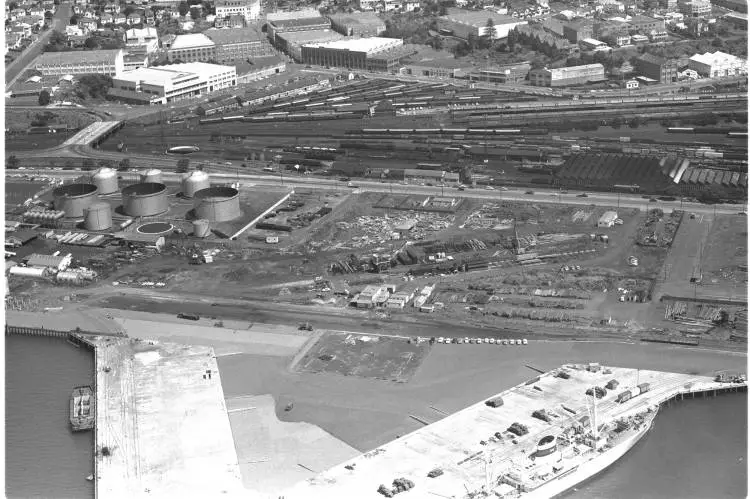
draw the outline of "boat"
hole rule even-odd
[[[168,154],[190,154],[196,152],[200,150],[198,146],[176,146],[174,147],[170,147],[167,151]]]
[[[91,474],[86,477],[87,482],[88,481],[93,481],[94,479],[94,478],[93,474]]]
[[[93,428],[95,419],[95,400],[91,386],[78,386],[72,391],[70,402],[70,421],[73,431],[85,431]]]
[[[559,435],[546,435],[539,442],[534,452],[506,463],[505,473],[499,478],[502,484],[498,491],[500,497],[513,497],[525,499],[549,499],[564,493],[605,470],[623,456],[648,433],[658,412],[658,407],[648,408],[629,417],[613,421],[607,424],[598,426],[596,416],[596,400],[592,397],[593,410],[590,416],[584,416],[566,428]]]

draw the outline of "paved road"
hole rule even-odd
[[[567,195],[553,189],[534,188],[533,195],[522,189],[497,190],[471,189],[459,191],[453,187],[437,187],[366,181],[355,181],[356,188],[348,188],[345,183],[336,180],[294,175],[277,176],[273,175],[226,173],[210,173],[214,180],[238,181],[245,186],[281,186],[301,188],[354,190],[360,192],[373,192],[418,195],[443,195],[491,201],[499,201],[503,200],[545,204],[553,204],[558,203],[581,206],[596,205],[641,209],[659,208],[667,210],[681,209],[701,215],[736,214],[745,209],[742,205],[723,204],[709,205],[678,200],[650,202],[648,198],[630,194],[604,193],[588,193],[586,197],[577,197],[583,191],[567,191]],[[23,174],[49,176],[58,178],[69,179],[81,176],[81,171],[43,170],[24,170]],[[166,172],[162,176],[169,181],[179,181],[181,174]],[[131,158],[131,164],[147,167],[142,162]],[[137,178],[137,174],[129,173],[123,175]],[[174,164],[175,159],[171,159],[169,164]]]
[[[51,28],[43,32],[41,36],[24,51],[19,57],[6,67],[5,75],[6,89],[11,87],[33,61],[42,51],[42,49],[49,39],[53,32],[57,31],[62,32],[68,23],[71,16],[71,3],[61,3],[54,15]]]

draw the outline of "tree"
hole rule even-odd
[[[201,117],[203,117],[206,115],[206,111],[202,106],[198,106],[195,110],[195,114]]]
[[[18,159],[15,155],[10,155],[6,160],[6,165],[8,169],[17,169],[19,166],[20,161]]]
[[[201,16],[201,11],[197,8],[194,7],[190,9],[190,15],[192,20],[199,20]]]
[[[127,170],[130,166],[130,159],[128,158],[123,158],[119,163],[118,171],[127,171]]]
[[[188,158],[183,158],[177,161],[177,173],[183,173],[187,172],[189,165],[190,162]]]
[[[491,46],[494,43],[495,39],[495,26],[494,22],[492,18],[488,18],[488,19],[485,26],[486,30],[485,34],[488,38]]]
[[[91,50],[98,48],[98,44],[95,38],[94,37],[90,37],[85,40],[84,44],[84,48]]]
[[[78,17],[75,15],[74,15],[70,17],[69,24],[72,25],[77,25],[78,23]]]
[[[717,37],[713,39],[711,43],[712,47],[719,48],[723,48],[724,44],[723,40],[721,38]]]
[[[122,13],[126,16],[128,16],[135,12],[135,7],[132,5],[128,5],[123,9]]]
[[[53,18],[53,13],[50,11],[45,11],[44,16],[45,20],[49,20]]]
[[[190,9],[188,5],[185,1],[181,1],[178,5],[178,11],[181,17],[182,17],[186,16]]]
[[[82,170],[85,171],[90,171],[94,169],[95,164],[93,160],[89,158],[87,158],[83,160],[82,165]]]
[[[477,48],[478,44],[477,36],[472,32],[468,34],[467,40],[467,44],[470,52],[475,50]]]
[[[49,91],[45,90],[42,90],[39,95],[38,102],[39,106],[46,106],[50,104],[51,99]]]

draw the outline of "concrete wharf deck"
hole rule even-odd
[[[199,347],[133,339],[101,338],[96,341],[96,390],[97,406],[96,429],[95,488],[97,497],[108,498],[165,497],[252,497],[252,493],[243,489],[239,466],[215,356],[211,347]]]
[[[466,497],[468,492],[477,492],[485,485],[488,476],[499,477],[513,459],[534,452],[540,439],[548,435],[558,436],[575,421],[589,415],[590,398],[585,395],[586,390],[595,386],[602,387],[614,378],[620,385],[605,395],[597,404],[597,419],[602,425],[657,406],[677,397],[747,389],[745,383],[719,383],[705,376],[609,367],[604,367],[598,372],[590,372],[580,365],[562,367],[498,394],[505,404],[498,408],[487,407],[484,400],[320,474],[287,490],[283,495],[286,499],[343,498],[382,499],[377,490],[381,483],[389,487],[395,478],[407,478],[416,485],[406,493],[411,498]],[[488,441],[497,432],[503,433],[514,421],[526,425],[530,433],[514,439],[517,443],[506,437],[498,441]],[[651,389],[623,403],[616,402],[617,394],[643,383],[650,383]],[[548,423],[532,417],[532,412],[543,408],[552,420]],[[427,473],[438,467],[444,472],[437,478],[428,478]],[[567,380],[554,376],[561,369],[571,375]]]

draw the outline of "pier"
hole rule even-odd
[[[283,492],[285,499],[307,499],[341,497],[357,497],[377,499],[379,486],[403,477],[415,483],[408,496],[415,498],[444,497],[464,497],[472,493],[493,495],[493,491],[507,486],[504,479],[518,463],[534,454],[541,439],[551,436],[563,438],[572,427],[591,428],[592,397],[586,395],[587,390],[611,386],[596,403],[596,426],[611,425],[645,414],[652,414],[659,406],[690,397],[711,396],[748,390],[745,379],[730,383],[715,381],[714,376],[706,376],[580,364],[563,366],[486,399],[322,473]],[[508,429],[516,425],[527,430],[524,434],[509,435]],[[618,401],[620,394],[632,390],[635,394],[632,398]],[[428,474],[440,469],[440,476],[433,478]]]

